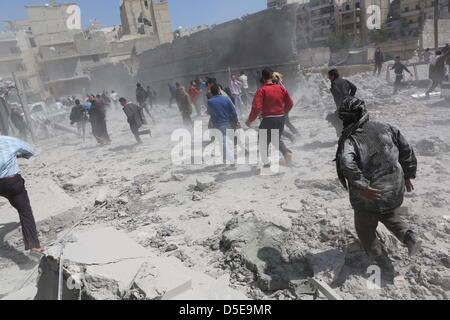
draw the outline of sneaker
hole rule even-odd
[[[416,255],[421,251],[422,247],[422,241],[418,239],[414,232],[410,231],[406,234],[405,239],[405,241],[404,241],[408,248],[410,258],[411,257]]]

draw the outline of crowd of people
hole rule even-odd
[[[429,48],[419,52],[419,57],[420,63],[429,65],[429,78],[431,82],[431,85],[424,95],[429,98],[432,92],[434,92],[437,87],[442,85],[442,82],[447,78],[450,82],[450,45],[448,44],[444,47],[436,50],[434,54],[432,52]],[[411,77],[415,77],[409,69],[401,60],[401,56],[396,56],[393,65],[390,69],[394,71],[395,76],[394,85],[394,95],[397,94],[401,87],[404,79],[404,74],[405,72],[409,73]],[[373,75],[380,76],[383,68],[383,65],[386,61],[385,56],[380,47],[378,47],[375,52],[373,59],[374,63],[374,68]]]
[[[417,162],[413,149],[397,128],[371,120],[364,101],[357,98],[358,87],[348,80],[341,77],[337,68],[327,72],[336,109],[329,119],[336,128],[339,138],[336,156],[337,175],[343,186],[349,191],[351,204],[354,210],[356,231],[366,252],[383,268],[390,269],[390,260],[376,236],[376,229],[380,221],[401,241],[407,246],[411,255],[418,253],[422,245],[416,234],[401,218],[396,210],[402,205],[405,191],[411,192],[414,188],[412,180],[416,178]],[[222,148],[224,158],[233,153],[226,141],[226,131],[240,129],[243,121],[249,129],[256,120],[260,118],[259,131],[266,131],[267,147],[271,144],[275,145],[283,156],[287,166],[293,166],[293,153],[282,140],[286,135],[285,126],[289,127],[294,135],[299,133],[289,120],[289,115],[295,104],[283,82],[283,75],[266,67],[261,73],[259,86],[255,92],[250,91],[247,75],[242,71],[238,77],[230,72],[226,88],[214,78],[197,79],[192,81],[188,90],[179,83],[168,85],[170,95],[169,108],[176,102],[184,125],[190,128],[193,124],[192,115],[195,109],[197,116],[210,116],[209,128],[215,128],[223,134]],[[71,123],[76,125],[81,135],[85,137],[86,125],[90,121],[93,136],[101,146],[111,142],[106,123],[106,112],[108,108],[122,106],[132,133],[140,145],[143,135],[152,135],[151,130],[140,130],[147,122],[145,113],[153,120],[151,112],[156,102],[156,93],[150,86],[145,89],[139,82],[136,86],[136,104],[120,96],[116,92],[90,95],[85,102],[75,99],[70,118]],[[16,158],[21,157],[30,158],[33,154],[32,147],[18,139],[0,136],[0,196],[7,197],[20,214],[26,249],[41,253],[33,216]],[[404,71],[410,72],[398,57],[392,69],[396,72],[395,90],[397,90]],[[379,75],[382,66],[378,65],[384,59],[381,50],[377,50],[374,76]],[[450,53],[437,54],[436,65],[441,66],[443,61]],[[279,131],[278,141],[273,141],[272,130]],[[262,166],[271,166],[269,159],[262,157]]]

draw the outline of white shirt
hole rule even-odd
[[[248,89],[249,88],[248,81],[248,77],[244,74],[243,76],[242,74],[239,78],[240,82],[242,83],[242,87],[245,89]]]

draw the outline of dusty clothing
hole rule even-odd
[[[106,143],[111,141],[107,130],[105,109],[103,104],[97,101],[93,101],[91,107],[88,112],[89,112],[90,119],[92,128],[92,132],[94,136],[99,143]]]
[[[355,210],[354,217],[355,227],[358,237],[360,240],[363,247],[369,256],[373,258],[377,258],[383,254],[383,247],[379,240],[378,240],[376,232],[379,222],[383,223],[389,231],[390,231],[396,236],[398,240],[404,243],[406,234],[411,230],[401,218],[398,212],[394,211],[386,212],[382,214]]]
[[[19,131],[21,135],[26,135],[27,129],[27,125],[23,117],[20,113],[16,111],[12,111],[11,114],[11,120],[14,125]]]
[[[182,115],[183,121],[185,125],[189,126],[193,124],[191,117],[191,115],[193,111],[191,102],[189,97],[184,88],[178,88],[176,91],[175,97],[178,105],[178,107]]]
[[[439,56],[436,60],[435,64],[431,64],[430,67],[429,72],[429,76],[431,80],[440,82],[444,79],[445,75],[445,64],[448,56],[450,56],[450,52],[446,53],[446,54]]]
[[[384,63],[384,56],[383,52],[379,51],[376,51],[374,57],[374,61],[376,65],[380,65]]]
[[[139,106],[135,104],[131,103],[129,103],[124,106],[123,110],[126,116],[127,116],[127,120],[130,125],[133,124],[138,125],[136,126],[141,127],[145,122],[140,111],[141,110]]]
[[[338,158],[338,174],[344,176],[350,192],[350,202],[355,210],[380,214],[392,211],[400,207],[404,200],[405,184],[405,179],[414,179],[417,171],[417,160],[413,150],[399,130],[389,125],[377,122],[367,121],[343,142],[342,152]],[[382,200],[367,199],[360,196],[359,191],[370,187],[381,190]]]
[[[6,100],[1,97],[0,98],[0,134],[4,135],[8,135],[9,131],[9,125],[10,113],[8,105],[6,101]]]
[[[294,104],[287,90],[282,86],[278,84],[265,84],[260,88],[259,88],[255,95],[252,106],[252,110],[249,116],[249,122],[252,122],[256,120],[261,113],[264,118],[269,117],[283,117],[290,112]],[[283,121],[283,127],[284,125],[284,119]]]
[[[346,98],[349,96],[354,97],[357,91],[357,87],[352,83],[348,80],[340,78],[337,78],[331,82],[331,89],[330,89],[337,107],[339,108],[344,100]]]
[[[88,120],[87,119],[86,110],[83,105],[75,105],[72,109],[71,111],[70,118],[71,123],[77,123]]]
[[[137,101],[140,105],[144,104],[148,97],[147,91],[145,89],[141,87],[137,87],[136,92],[136,99]]]

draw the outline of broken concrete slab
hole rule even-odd
[[[180,261],[172,257],[163,259],[157,258],[143,263],[136,276],[131,287],[132,290],[138,290],[146,300],[151,300],[170,299],[191,289],[192,287],[192,280],[188,273],[183,266]]]
[[[97,206],[105,204],[110,193],[110,191],[109,187],[105,186],[103,187],[101,187],[98,191],[95,200],[94,205]]]
[[[34,215],[36,222],[38,223],[77,207],[79,203],[64,192],[64,190],[57,185],[52,179],[40,178],[38,179],[30,179],[26,181],[26,185]],[[6,224],[19,221],[17,211],[4,198],[0,198],[0,205],[2,213],[0,216],[0,224]]]

